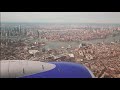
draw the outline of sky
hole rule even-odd
[[[24,22],[33,23],[31,22],[36,23],[120,23],[120,12],[0,12],[1,14],[1,22]]]

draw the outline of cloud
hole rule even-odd
[[[1,12],[1,21],[4,22],[53,22],[68,23],[91,23],[89,22],[96,23],[120,23],[120,12]]]

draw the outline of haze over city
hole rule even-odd
[[[120,23],[120,12],[1,12],[1,22],[21,22],[36,23]]]

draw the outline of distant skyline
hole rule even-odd
[[[1,14],[1,22],[16,22],[21,23],[23,22],[28,23],[120,23],[120,12],[0,12]]]

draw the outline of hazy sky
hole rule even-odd
[[[41,22],[46,23],[120,23],[120,12],[1,12],[1,21],[4,22],[37,22],[37,23],[39,22],[43,23]]]

